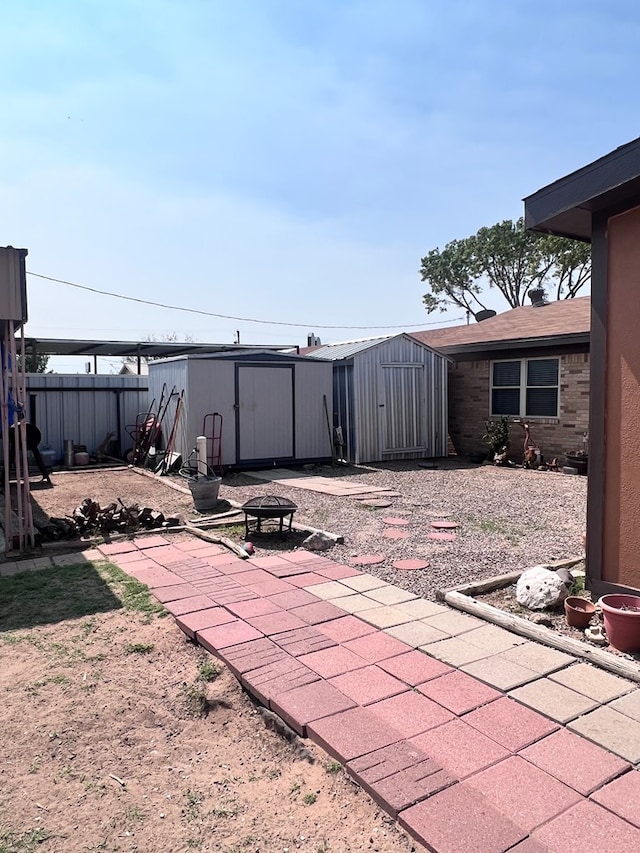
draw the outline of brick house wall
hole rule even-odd
[[[546,459],[564,456],[565,452],[583,449],[583,436],[588,430],[589,406],[589,352],[537,352],[533,353],[513,353],[513,358],[543,356],[560,358],[560,393],[559,418],[530,418],[531,435],[542,451]],[[486,431],[485,426],[490,414],[490,371],[491,357],[480,360],[458,360],[449,366],[449,431],[452,444],[459,455],[487,454],[488,448],[482,437]],[[524,432],[517,423],[511,426],[511,456],[515,462],[520,462]],[[496,354],[496,358],[506,358],[504,353]]]

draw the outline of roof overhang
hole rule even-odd
[[[453,356],[489,353],[505,351],[548,348],[557,349],[561,347],[580,346],[588,345],[590,341],[590,332],[585,332],[570,334],[566,334],[542,337],[518,338],[508,340],[486,341],[474,343],[458,344],[439,347],[442,353],[449,356]]]
[[[640,137],[618,148],[588,165],[564,177],[524,198],[525,210],[525,228],[533,230],[571,238],[587,242],[591,242],[592,218],[594,213],[620,210],[637,205],[640,194]]]

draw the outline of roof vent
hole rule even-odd
[[[313,333],[309,333],[307,336],[307,347],[321,346],[321,339]]]
[[[496,316],[497,312],[491,309],[483,309],[475,314],[475,318],[476,322],[481,322]]]
[[[528,291],[528,295],[534,307],[541,307],[547,304],[546,299],[546,294],[544,288],[534,288]]]

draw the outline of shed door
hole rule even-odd
[[[293,384],[294,372],[293,365],[236,365],[237,463],[263,460],[290,459],[294,457],[294,403]]]
[[[382,378],[382,405],[379,410],[380,418],[381,452],[388,454],[393,452],[414,450],[419,451],[425,449],[425,413],[423,373],[424,364],[381,365]]]

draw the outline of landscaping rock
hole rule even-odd
[[[545,627],[552,628],[553,626],[553,621],[550,616],[542,613],[535,613],[528,617],[528,620],[535,624]]]
[[[540,610],[557,606],[568,596],[568,589],[556,572],[540,566],[536,566],[524,572],[516,584],[516,599],[520,605],[532,610]]]
[[[574,585],[575,579],[571,572],[565,568],[560,568],[556,570],[556,573],[560,579],[565,585],[569,589]]]
[[[330,549],[336,544],[335,540],[322,531],[319,531],[312,534],[304,540],[302,544],[305,549],[312,551],[325,551]]]

